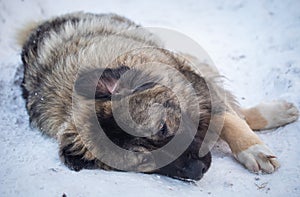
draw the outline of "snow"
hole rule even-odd
[[[281,168],[273,174],[251,174],[232,157],[227,146],[222,143],[213,150],[213,164],[203,179],[193,184],[171,179],[163,176],[134,173],[110,172],[99,170],[83,170],[79,172],[71,171],[60,162],[58,155],[58,146],[55,141],[44,136],[38,131],[29,127],[27,114],[19,86],[22,76],[22,71],[20,67],[20,47],[16,44],[15,35],[17,30],[29,21],[44,19],[68,12],[81,10],[98,13],[114,12],[125,16],[145,26],[169,28],[180,32],[195,40],[206,50],[221,72],[229,79],[226,83],[226,87],[234,92],[243,106],[251,106],[262,100],[284,99],[294,102],[300,109],[300,0],[254,0],[250,1],[242,0],[229,1],[217,0],[206,1],[202,0],[187,0],[183,1],[167,0],[163,1],[119,0],[108,1],[92,0],[88,1],[74,0],[70,1],[64,0],[57,1],[45,0],[0,0],[0,105],[1,109],[0,118],[0,196],[61,196],[65,194],[69,196],[217,196],[300,196],[300,151],[298,147],[300,138],[300,121],[280,128],[258,134],[277,155],[281,164]]]

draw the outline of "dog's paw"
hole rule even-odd
[[[235,155],[236,159],[241,163],[249,170],[252,172],[258,173],[260,171],[268,173],[273,173],[280,165],[273,153],[272,153],[266,145],[262,144],[256,144],[241,152]]]
[[[149,151],[142,147],[133,147],[129,149],[132,153],[125,156],[126,158],[126,165],[130,167],[128,169],[131,171],[144,172],[148,172],[153,171],[156,167],[156,165],[153,154]]]
[[[73,154],[66,148],[70,148],[68,146],[61,150],[60,151],[60,158],[65,165],[72,170],[77,171],[79,171],[83,169],[95,169],[98,167],[95,159],[90,160],[86,159],[85,159],[83,154],[77,155]]]
[[[293,122],[297,120],[299,116],[299,112],[297,108],[291,103],[281,100],[277,101],[267,102],[260,103],[257,107],[261,114],[264,119],[266,119],[267,123],[265,127],[265,129],[269,129],[277,127]]]

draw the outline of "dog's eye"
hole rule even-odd
[[[161,126],[159,131],[159,135],[164,136],[166,136],[168,132],[167,124],[164,122],[160,124],[162,125]]]
[[[143,90],[149,89],[155,86],[157,84],[153,82],[148,82],[134,89],[133,93],[140,92],[145,91]]]
[[[188,152],[187,157],[189,160],[192,159],[192,155],[193,154],[189,153]]]

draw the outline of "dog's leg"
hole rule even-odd
[[[291,103],[289,103],[285,101],[275,101],[271,102],[264,102],[254,107],[246,109],[241,110],[245,117],[246,122],[247,122],[251,129],[256,130],[270,129],[274,128],[293,122],[297,120],[299,116],[299,112],[295,106]]]
[[[59,133],[58,139],[59,143],[59,154],[61,159],[63,163],[71,169],[77,171],[78,171],[82,169],[93,169],[98,168],[97,162],[95,158],[85,147],[84,145],[81,141],[78,134],[75,129],[69,128],[71,129],[66,129],[62,131],[64,132]]]
[[[82,169],[94,169],[98,168],[106,170],[110,170],[115,169],[107,164],[103,163],[90,152],[81,139],[80,135],[77,132],[74,125],[68,125],[71,127],[65,129],[59,133],[58,139],[59,143],[59,154],[61,159],[66,166],[73,170],[78,171]],[[153,156],[151,152],[142,147],[137,144],[135,145],[133,141],[132,144],[124,145],[124,148],[128,148],[128,152],[134,152],[137,154],[125,154],[118,158],[114,154],[108,153],[107,154],[105,162],[119,163],[123,165],[119,167],[114,170],[122,169],[121,170],[145,172],[152,171],[155,167],[155,162]]]
[[[258,172],[261,170],[268,173],[272,173],[279,167],[279,163],[274,155],[269,149],[259,138],[251,129],[246,122],[246,121],[241,118],[237,115],[230,113],[226,112],[224,115],[225,120],[224,121],[224,125],[220,137],[226,141],[229,145],[236,159],[252,172]]]

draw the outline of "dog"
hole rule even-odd
[[[273,173],[280,165],[275,155],[253,131],[274,128],[296,121],[298,117],[298,110],[294,105],[285,101],[264,102],[249,109],[240,107],[234,96],[228,91],[221,88],[219,80],[220,74],[210,65],[201,62],[192,55],[166,50],[157,36],[127,18],[113,14],[96,14],[79,12],[64,15],[26,26],[20,33],[18,39],[23,48],[21,56],[24,67],[24,76],[22,86],[31,125],[39,129],[42,133],[58,140],[60,158],[69,168],[78,171],[82,169],[97,169],[131,171],[160,174],[171,177],[186,180],[200,180],[211,165],[210,150],[216,139],[221,138],[227,142],[235,158],[251,172],[260,172]]]

